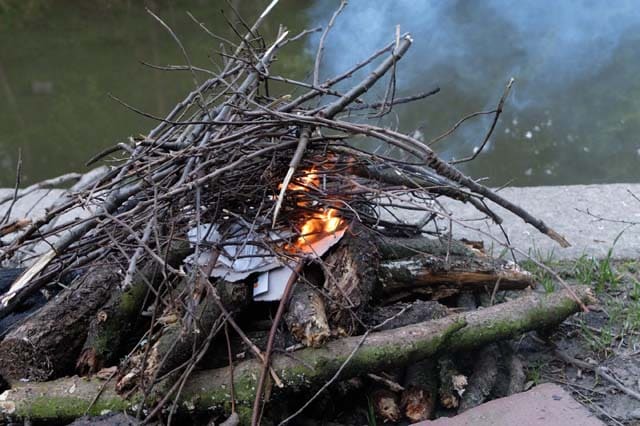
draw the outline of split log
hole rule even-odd
[[[307,282],[300,282],[300,279],[294,290],[290,300],[288,310],[284,317],[284,320],[289,330],[295,339],[308,347],[320,347],[330,336],[331,331],[327,318],[323,296]]]
[[[388,295],[405,292],[424,295],[436,300],[452,296],[464,291],[492,291],[497,284],[501,290],[526,288],[535,286],[534,277],[514,263],[501,260],[478,256],[470,257],[452,256],[448,259],[442,256],[426,254],[405,259],[385,261],[380,265],[380,278],[383,292]]]
[[[529,274],[504,261],[491,259],[457,241],[446,242],[431,238],[409,238],[375,237],[369,230],[358,224],[352,224],[344,239],[324,260],[325,296],[306,285],[299,284],[293,294],[285,320],[296,339],[308,346],[320,346],[331,333],[339,335],[350,335],[359,330],[359,324],[353,320],[360,315],[368,305],[379,284],[378,277],[382,277],[383,289],[395,295],[410,292],[430,296],[435,299],[440,299],[468,289],[481,290],[491,280],[504,279],[504,288],[525,288],[533,283]],[[447,252],[458,254],[452,262],[446,260]],[[431,313],[425,312],[426,317],[405,324],[426,320]],[[484,280],[479,285],[472,281],[477,278]],[[380,265],[380,258],[388,259]],[[404,322],[405,315],[397,320]],[[376,323],[393,316],[389,315]]]
[[[436,403],[438,383],[438,378],[436,374],[435,362],[431,359],[424,359],[407,367],[404,384],[405,389],[402,393],[401,398],[401,403],[404,415],[412,422],[424,421],[430,419],[433,415]]]
[[[400,420],[401,416],[401,412],[399,404],[399,399],[397,394],[383,387],[376,387],[371,393],[370,399],[377,416],[383,419],[383,422],[396,422]]]
[[[73,370],[75,359],[84,342],[89,324],[97,310],[108,300],[114,284],[118,279],[117,274],[110,268],[96,268],[74,280],[70,288],[62,292],[53,303],[48,303],[29,320],[10,332],[0,344],[0,373],[6,380],[16,380],[25,378],[31,380],[42,381],[68,374]]]
[[[296,352],[294,357],[274,354],[272,366],[287,385],[281,390],[273,388],[273,398],[284,392],[299,392],[309,387],[316,387],[326,382],[361,344],[340,375],[342,379],[368,372],[373,372],[404,365],[414,360],[427,358],[442,350],[453,351],[480,347],[488,343],[511,338],[527,331],[557,324],[581,308],[567,289],[550,294],[533,294],[499,305],[474,312],[461,313],[437,320],[370,334],[363,344],[360,337],[350,337],[331,342],[321,349],[309,348]],[[95,379],[68,378],[46,383],[32,383],[20,384],[0,395],[0,405],[4,414],[11,418],[38,420],[50,419],[67,420],[82,416],[105,383]],[[228,368],[196,372],[186,384],[180,396],[182,402],[178,407],[202,412],[214,409],[229,412],[230,406],[228,386],[230,379]],[[260,361],[249,360],[235,365],[233,374],[236,408],[241,417],[248,415],[254,399],[256,379],[263,367]],[[90,409],[88,414],[98,414],[105,409],[120,411],[136,405],[141,399],[138,395],[126,400],[117,395],[112,384],[107,385]],[[583,304],[589,304],[595,301],[589,289],[583,286],[571,288]]]
[[[482,404],[488,398],[495,385],[498,374],[498,368],[496,360],[501,356],[497,344],[491,344],[481,349],[475,361],[473,372],[469,378],[469,383],[459,405],[459,413]]]
[[[450,356],[445,356],[438,361],[439,367],[440,386],[438,391],[440,404],[447,409],[456,409],[459,405],[461,397],[464,393],[468,384],[467,377],[459,372]]]
[[[354,318],[359,316],[367,307],[378,284],[378,273],[380,257],[375,241],[370,230],[357,223],[352,223],[339,245],[326,256],[323,262],[325,266],[324,274],[325,278],[324,288],[328,295],[327,306],[327,314],[331,327],[340,335],[352,335],[360,328]]]

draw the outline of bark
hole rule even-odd
[[[439,366],[440,386],[438,391],[440,404],[447,409],[454,409],[458,407],[460,402],[460,398],[465,392],[467,385],[467,377],[458,371],[451,357],[445,356],[439,360]]]
[[[500,357],[500,353],[497,344],[491,344],[481,349],[478,355],[475,363],[473,372],[469,378],[469,383],[460,403],[459,412],[463,412],[481,404],[488,398],[496,384],[496,380],[498,376],[498,368],[497,361]]]
[[[96,268],[75,280],[69,289],[63,291],[53,303],[49,303],[42,308],[30,319],[10,332],[0,344],[0,375],[9,380],[16,380],[24,378],[37,381],[44,381],[70,373],[73,369],[77,355],[81,349],[86,337],[88,327],[96,312],[109,298],[114,284],[118,281],[117,273],[105,268]]]
[[[359,324],[353,319],[359,317],[369,304],[378,283],[378,268],[380,257],[375,241],[370,231],[360,224],[352,224],[338,246],[327,255],[323,261],[325,278],[324,289],[328,295],[327,306],[327,314],[331,328],[341,335],[351,335],[359,329]]]
[[[479,250],[476,250],[460,241],[425,237],[399,238],[401,237],[378,237],[376,242],[381,258],[386,261],[397,260],[424,254],[428,254],[443,257],[447,255],[472,257],[479,256],[483,256]]]
[[[340,378],[344,379],[368,372],[380,371],[430,357],[437,353],[467,350],[483,346],[490,342],[511,338],[527,331],[556,324],[581,308],[566,289],[552,294],[533,294],[499,305],[474,312],[457,314],[441,319],[381,332],[371,333],[343,370]],[[49,419],[68,420],[82,415],[104,384],[97,380],[67,378],[52,382],[20,384],[15,388],[4,393],[0,399],[0,406],[5,414],[14,419],[30,418],[34,420]],[[272,388],[272,398],[291,392],[298,392],[321,385],[336,372],[360,343],[362,337],[350,337],[331,342],[321,349],[310,348],[295,352],[294,357],[274,354],[272,366],[287,385],[282,389]],[[230,407],[228,384],[230,379],[228,368],[201,371],[194,374],[183,389],[180,408],[198,411],[218,410],[229,412]],[[257,360],[249,360],[235,365],[233,374],[237,409],[242,418],[248,414],[254,398],[256,380],[263,366]],[[90,409],[88,414],[97,414],[106,409],[117,411],[132,407],[139,402],[139,395],[126,400],[116,394],[112,384],[106,384],[104,391]],[[571,288],[585,304],[593,303],[594,299],[589,289],[582,285]],[[160,386],[157,392],[163,392]]]
[[[81,353],[76,362],[76,370],[78,374],[83,375],[94,374],[104,367],[117,364],[121,357],[130,350],[130,343],[136,339],[135,327],[150,287],[158,288],[164,277],[160,266],[155,262],[150,261],[140,268],[128,288],[123,289],[118,286],[114,288],[107,303],[99,309],[93,318],[88,328],[88,334]],[[170,243],[169,253],[166,260],[169,265],[176,267],[191,250],[186,243],[175,240]]]

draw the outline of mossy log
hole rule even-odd
[[[567,289],[551,294],[531,294],[518,299],[478,311],[457,314],[440,319],[370,334],[342,373],[342,379],[399,366],[432,356],[437,352],[473,349],[495,341],[511,338],[528,331],[557,324],[581,308]],[[0,395],[0,406],[5,415],[13,419],[43,420],[47,419],[68,420],[82,415],[104,385],[104,390],[89,412],[98,414],[106,409],[121,410],[133,406],[140,400],[135,396],[128,400],[121,399],[114,391],[113,386],[96,379],[86,380],[67,378],[53,382],[20,384]],[[319,386],[331,377],[359,344],[362,338],[356,336],[330,342],[321,349],[309,348],[295,352],[295,356],[273,355],[273,367],[286,385],[283,389],[273,389],[273,398],[291,392],[298,392]],[[214,409],[228,412],[230,408],[229,369],[221,369],[197,371],[187,383],[181,395],[183,409],[203,412]],[[255,394],[255,383],[262,367],[259,361],[249,360],[235,365],[233,378],[238,412],[245,415],[249,411]],[[584,304],[593,303],[594,298],[586,286],[576,286],[571,289]],[[157,392],[162,395],[163,387],[158,387]]]
[[[126,290],[115,289],[106,304],[100,308],[94,316],[88,328],[88,335],[76,364],[76,371],[81,375],[87,375],[94,374],[104,367],[117,364],[119,358],[123,353],[123,343],[132,337],[132,333],[136,320],[141,310],[150,285],[152,286],[155,281],[152,277],[143,277],[139,275]]]
[[[215,285],[216,296],[211,289],[200,278],[195,290],[199,297],[194,307],[194,312],[193,316],[183,313],[181,308],[189,302],[183,299],[183,304],[176,303],[178,294],[190,294],[186,290],[187,282],[185,278],[174,292],[174,297],[168,296],[165,309],[160,316],[164,325],[160,328],[150,337],[151,347],[148,353],[146,347],[141,347],[121,366],[117,383],[117,387],[120,392],[127,391],[142,380],[145,382],[169,373],[193,357],[197,352],[201,350],[209,332],[221,317],[222,311],[215,299],[217,297],[226,310],[233,313],[241,310],[247,306],[250,300],[251,292],[247,282],[241,281],[232,283],[219,280]],[[174,303],[169,302],[173,299]]]
[[[88,328],[87,337],[76,363],[76,372],[81,375],[94,374],[104,367],[115,365],[131,349],[129,344],[135,343],[135,339],[139,337],[135,332],[136,324],[150,288],[159,288],[165,277],[162,271],[163,267],[154,261],[147,261],[137,271],[131,283],[127,288],[123,288],[119,285],[114,285],[109,299],[95,314]],[[180,240],[171,240],[166,258],[167,263],[176,268],[191,251],[188,243]]]

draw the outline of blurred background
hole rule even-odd
[[[394,39],[397,24],[416,41],[398,67],[397,94],[398,98],[439,87],[440,94],[411,104],[398,106],[393,114],[383,118],[361,117],[357,119],[379,121],[428,141],[450,128],[459,118],[472,112],[494,108],[509,78],[517,79],[497,128],[484,154],[461,168],[475,178],[487,178],[486,185],[499,186],[509,182],[514,186],[632,182],[640,182],[640,10],[636,1],[599,1],[595,0],[515,2],[507,0],[464,1],[351,0],[328,37],[321,78],[330,78]],[[26,184],[71,171],[83,171],[85,161],[101,150],[134,135],[147,133],[156,123],[128,110],[108,97],[109,93],[153,115],[164,115],[194,87],[190,72],[152,70],[140,62],[162,65],[186,63],[173,38],[144,10],[145,4],[171,26],[185,46],[194,65],[215,70],[221,47],[186,15],[187,10],[212,31],[233,41],[239,40],[228,22],[243,31],[231,9],[232,5],[251,23],[269,1],[229,0],[128,1],[124,0],[0,0],[0,187],[13,186],[19,149],[23,160],[22,183]],[[326,23],[340,2],[281,0],[260,32],[270,41],[282,23],[294,33]],[[464,125],[451,137],[434,146],[446,159],[466,157],[480,144],[491,120],[481,117]],[[284,49],[272,71],[308,79],[319,37],[318,33]],[[368,94],[370,100],[382,99],[385,84]]]

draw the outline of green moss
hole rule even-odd
[[[131,288],[124,292],[121,297],[121,301],[119,307],[120,313],[126,317],[137,315],[141,306],[147,291],[146,283],[142,282],[138,282],[133,284]]]
[[[478,346],[485,343],[517,336],[531,329],[538,328],[543,325],[548,325],[558,323],[578,309],[577,302],[567,298],[552,310],[544,307],[547,304],[544,299],[540,301],[537,307],[530,310],[526,316],[510,318],[505,319],[501,321],[492,320],[490,324],[484,324],[472,325],[461,330],[456,333],[453,338],[454,346],[456,350]]]
[[[48,419],[73,419],[82,416],[85,412],[90,403],[84,398],[58,397],[48,396],[46,397],[37,397],[30,401],[30,405],[19,408],[15,413],[15,416],[21,418],[32,418],[41,420]],[[100,398],[91,408],[88,413],[90,415],[99,415],[107,411],[117,412],[125,410],[131,406],[132,402],[115,396],[111,398]]]

